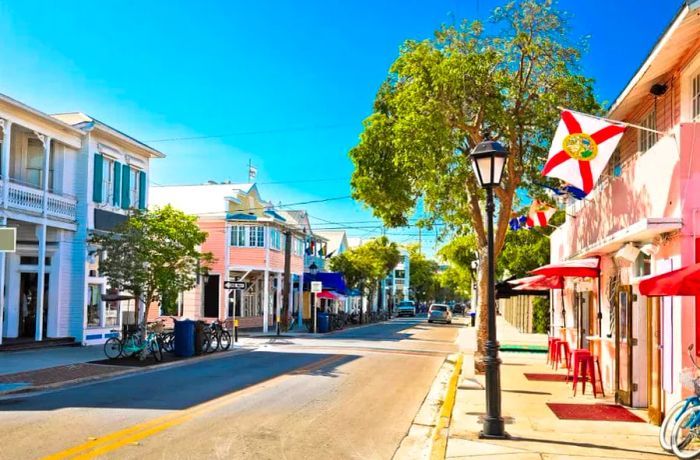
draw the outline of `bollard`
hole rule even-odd
[[[234,343],[238,341],[238,330],[239,322],[237,318],[235,321],[234,319]]]
[[[280,336],[280,320],[279,315],[276,320],[276,335],[279,336]]]

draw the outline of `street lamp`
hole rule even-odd
[[[495,279],[494,248],[493,219],[495,206],[493,196],[493,188],[499,186],[508,154],[507,150],[498,142],[491,140],[484,140],[475,147],[470,155],[477,178],[482,188],[486,188],[487,196],[486,210],[487,214],[487,234],[488,268],[487,285],[488,337],[486,343],[486,355],[483,360],[485,366],[486,400],[486,414],[483,420],[483,430],[479,435],[484,438],[505,438],[504,420],[501,415],[500,358],[498,354],[499,346],[496,333]]]
[[[309,265],[309,270],[310,274],[314,276],[318,274],[318,266],[314,263],[316,262],[312,262],[310,266]]]

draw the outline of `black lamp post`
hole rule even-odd
[[[483,430],[479,435],[484,438],[505,438],[504,420],[501,415],[500,359],[498,355],[499,345],[496,332],[495,277],[494,248],[493,219],[495,207],[493,196],[493,188],[499,186],[508,154],[507,150],[498,142],[490,140],[484,140],[475,147],[470,155],[477,178],[482,188],[486,188],[487,196],[486,210],[487,214],[487,235],[488,267],[487,286],[488,336],[486,344],[486,355],[483,360],[485,366],[486,400],[486,414],[483,420]]]
[[[317,275],[318,271],[318,266],[313,261],[309,267],[309,273],[314,276]]]

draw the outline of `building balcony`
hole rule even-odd
[[[44,199],[44,191],[27,185],[0,180],[0,196],[5,193],[5,187],[8,187],[7,196],[7,206],[9,210],[29,213],[40,217],[43,213]],[[46,216],[50,218],[73,222],[76,220],[77,200],[71,196],[48,192],[46,202]]]

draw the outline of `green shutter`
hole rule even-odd
[[[113,196],[113,205],[118,208],[120,204],[121,192],[121,178],[122,170],[120,162],[114,162],[114,182],[113,187],[114,185]]]
[[[130,201],[130,168],[126,165],[120,169],[122,169],[122,182],[121,205],[122,209],[129,209],[131,204]]]
[[[143,210],[146,209],[146,190],[147,186],[146,177],[146,173],[143,171],[139,171],[139,209]]]
[[[102,187],[103,179],[103,158],[101,154],[95,152],[94,156],[93,179],[93,201],[97,203],[101,203],[103,199]]]

